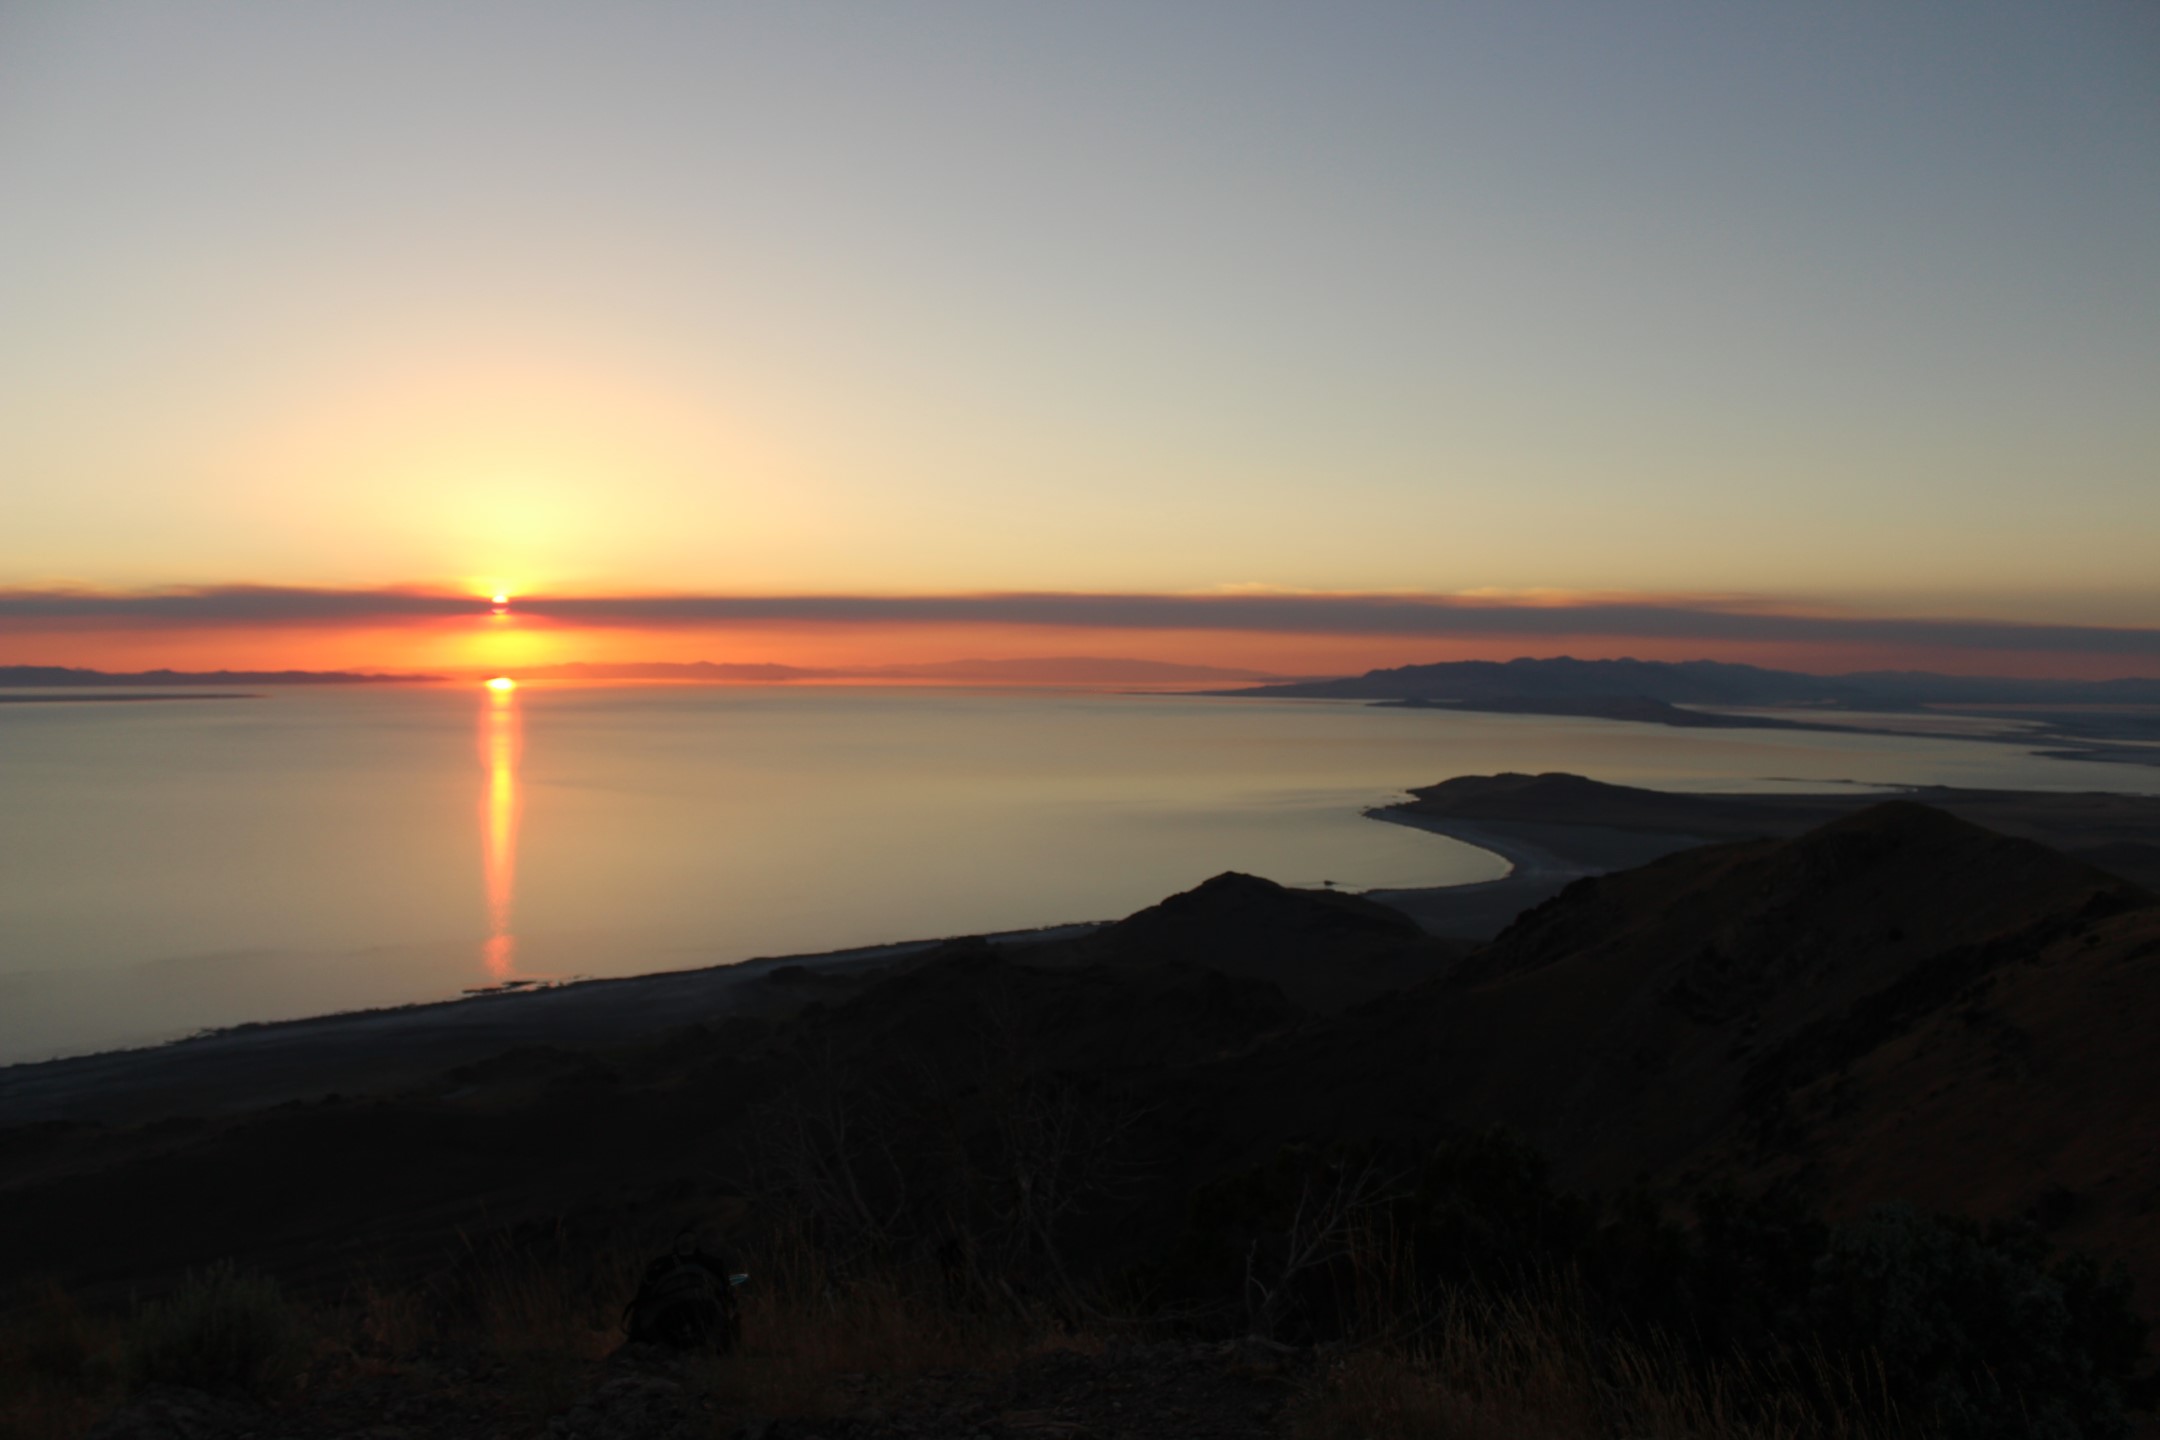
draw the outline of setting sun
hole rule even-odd
[[[487,688],[498,693],[512,691],[517,687],[514,679],[504,676],[498,676],[485,681]]]

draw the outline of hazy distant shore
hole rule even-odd
[[[113,703],[242,699],[260,697],[252,694],[236,692],[220,693],[142,694],[119,694],[87,692],[79,693],[26,695],[22,694],[0,694],[0,704],[78,703]]]
[[[111,672],[79,667],[31,665],[0,665],[0,687],[17,688],[150,687],[196,685],[301,685],[338,686],[435,682],[446,678],[441,675],[343,671],[239,671],[227,669],[208,671],[177,671],[169,669],[129,672]]]
[[[2042,758],[2160,767],[2160,678],[2085,681],[1889,672],[1819,675],[1708,661],[1581,660],[1562,658],[1448,662],[1369,671],[1361,676],[1285,683],[1211,693],[1232,697],[1357,700],[1382,708],[1603,720],[1694,730],[1768,730],[1888,736],[1926,734],[1945,739],[2030,746]]]

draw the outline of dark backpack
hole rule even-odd
[[[630,1342],[726,1354],[739,1340],[739,1315],[732,1288],[737,1281],[722,1258],[708,1253],[686,1238],[647,1266],[635,1295],[625,1307],[622,1323]]]

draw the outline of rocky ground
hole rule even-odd
[[[318,1379],[303,1399],[270,1408],[177,1389],[154,1390],[108,1417],[91,1432],[93,1440],[513,1440],[959,1440],[1237,1440],[1285,1433],[1286,1414],[1315,1371],[1312,1353],[1241,1340],[1227,1344],[1151,1343],[1048,1351],[1000,1371],[940,1370],[909,1377],[841,1376],[807,1415],[767,1416],[731,1397],[708,1367],[664,1351],[627,1345],[585,1376],[552,1376],[565,1404],[544,1415],[546,1383],[500,1362],[444,1363]]]

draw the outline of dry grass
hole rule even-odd
[[[120,1338],[116,1324],[85,1312],[74,1299],[56,1286],[40,1285],[17,1297],[0,1326],[0,1440],[58,1440],[81,1435],[107,1407],[118,1388]]]
[[[993,1313],[951,1304],[941,1292],[940,1276],[896,1268],[851,1277],[833,1274],[814,1251],[800,1245],[783,1245],[761,1257],[766,1266],[741,1293],[743,1346],[710,1364],[701,1377],[717,1401],[729,1409],[777,1417],[832,1415],[873,1403],[875,1387],[901,1384],[932,1371],[999,1373],[1052,1343],[1077,1343],[1045,1317],[1008,1310]]]
[[[346,1309],[344,1323],[377,1359],[396,1369],[430,1357],[493,1361],[495,1389],[519,1411],[536,1420],[568,1408],[589,1388],[597,1364],[622,1343],[621,1314],[640,1276],[645,1251],[629,1243],[585,1253],[556,1237],[540,1243],[469,1242],[452,1272],[423,1287],[364,1287]]]
[[[451,1309],[474,1343],[499,1357],[536,1356],[554,1360],[597,1361],[622,1342],[620,1322],[623,1307],[635,1292],[641,1271],[641,1252],[618,1247],[589,1258],[534,1257],[515,1253],[475,1257],[452,1298]],[[394,1321],[398,1302],[392,1297],[385,1318]]]
[[[540,1254],[501,1247],[469,1247],[462,1264],[424,1284],[361,1283],[342,1302],[284,1305],[272,1389],[282,1389],[305,1368],[315,1379],[405,1373],[420,1388],[443,1359],[491,1361],[498,1388],[516,1408],[537,1417],[563,1409],[583,1393],[599,1360],[620,1343],[619,1310],[635,1287],[637,1267],[629,1251],[569,1263],[559,1250]],[[231,1325],[206,1325],[196,1276],[167,1296],[108,1315],[89,1312],[58,1288],[46,1287],[0,1307],[0,1440],[51,1440],[78,1435],[127,1396],[130,1381],[161,1381],[223,1390],[264,1387],[228,1384],[238,1376],[202,1374],[204,1345],[213,1360],[229,1360]],[[233,1307],[212,1305],[208,1320],[225,1320]]]
[[[79,1440],[109,1408],[109,1401],[49,1387],[12,1387],[0,1388],[0,1436],[7,1440]]]
[[[138,1306],[125,1332],[122,1354],[125,1376],[132,1389],[158,1384],[181,1386],[209,1392],[268,1398],[289,1389],[307,1367],[316,1339],[308,1317],[289,1301],[274,1278],[224,1262],[190,1274],[171,1293],[150,1304]]]
[[[1594,1336],[1563,1296],[1544,1303],[1465,1303],[1445,1315],[1389,1315],[1378,1340],[1324,1365],[1286,1415],[1292,1440],[1898,1440],[1892,1431],[1838,1418],[1869,1407],[1832,1404],[1830,1419],[1803,1412],[1798,1395],[1840,1393],[1827,1372],[1705,1375],[1671,1355]],[[810,1246],[787,1244],[741,1259],[754,1278],[741,1292],[743,1346],[694,1366],[688,1380],[711,1402],[722,1434],[746,1415],[817,1418],[885,1407],[903,1389],[967,1392],[1046,1348],[1100,1348],[1043,1313],[956,1297],[936,1270],[834,1271]],[[302,1308],[298,1320],[318,1339],[317,1354],[345,1357],[344,1379],[319,1364],[310,1379],[329,1396],[356,1374],[389,1377],[424,1393],[445,1368],[485,1370],[498,1401],[534,1422],[565,1410],[592,1389],[603,1357],[620,1345],[619,1312],[635,1288],[641,1251],[570,1259],[561,1251],[475,1254],[451,1277],[422,1287],[363,1285],[339,1305]],[[17,1302],[0,1322],[0,1440],[52,1440],[79,1435],[123,1394],[123,1356],[144,1315],[99,1317],[50,1289]]]
[[[820,1416],[864,1408],[876,1386],[903,1383],[930,1370],[998,1372],[1041,1345],[1054,1327],[1009,1308],[992,1314],[949,1303],[938,1275],[897,1267],[840,1273],[813,1247],[786,1237],[742,1260],[754,1278],[738,1293],[743,1341],[737,1352],[696,1365],[693,1381],[725,1410],[771,1416]],[[622,1343],[621,1314],[637,1286],[648,1250],[628,1247],[606,1255],[567,1260],[556,1254],[472,1252],[456,1284],[428,1296],[380,1287],[360,1292],[349,1321],[383,1357],[449,1350],[484,1353],[500,1363],[503,1383],[534,1414],[554,1413],[570,1405],[591,1382],[595,1365]]]
[[[1298,1440],[1501,1440],[1583,1440],[1599,1434],[1594,1413],[1585,1411],[1572,1387],[1517,1382],[1497,1391],[1460,1387],[1428,1357],[1377,1349],[1353,1353],[1330,1368],[1323,1379],[1297,1401],[1289,1416],[1290,1434]]]
[[[220,1265],[191,1275],[166,1295],[122,1313],[91,1312],[58,1286],[34,1286],[0,1308],[0,1440],[53,1440],[80,1435],[135,1388],[169,1384],[233,1394],[267,1395],[285,1391],[303,1370],[315,1348],[315,1316],[287,1303],[270,1280]]]
[[[1704,1376],[1654,1348],[1593,1338],[1557,1307],[1508,1302],[1467,1307],[1425,1326],[1415,1342],[1374,1345],[1351,1351],[1326,1369],[1292,1407],[1288,1419],[1293,1440],[1712,1440],[1897,1440],[1899,1430],[1861,1420],[1857,1403],[1803,1406],[1802,1391],[1854,1401],[1858,1392],[1849,1378],[1816,1368],[1808,1374],[1757,1375],[1735,1370]]]
[[[425,1297],[412,1289],[390,1288],[369,1280],[357,1288],[349,1313],[349,1327],[356,1355],[382,1360],[414,1355],[434,1340],[438,1328]]]

